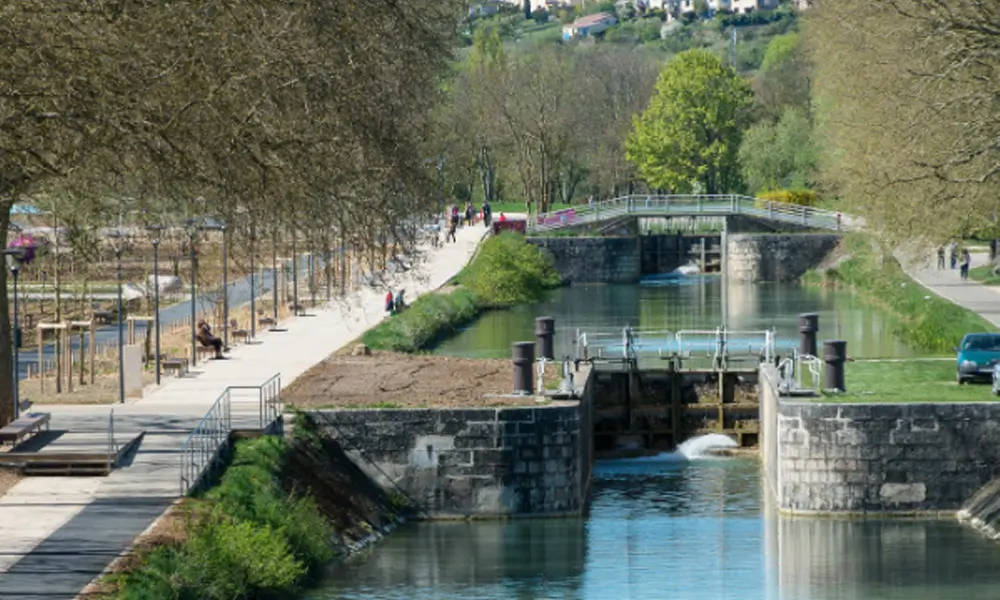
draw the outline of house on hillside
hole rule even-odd
[[[485,16],[489,16],[499,12],[499,0],[485,0],[480,2],[471,2],[468,7],[468,17]]]
[[[563,40],[568,41],[577,38],[591,36],[602,32],[617,23],[617,18],[609,13],[603,12],[594,14],[583,16],[572,23],[563,27]]]
[[[731,12],[735,14],[752,12],[758,10],[771,10],[777,8],[780,4],[780,0],[707,0],[707,4],[710,14],[722,10]],[[695,0],[664,0],[664,7],[670,20],[685,14],[693,14],[695,10]],[[795,0],[802,3],[807,0]]]

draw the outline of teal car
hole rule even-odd
[[[965,335],[960,345],[957,349],[957,383],[962,384],[970,382],[989,382],[993,380],[994,367],[1000,363],[1000,334],[975,333]]]

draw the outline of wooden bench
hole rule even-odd
[[[176,377],[180,377],[187,373],[188,367],[188,360],[183,358],[168,358],[161,361],[161,369],[164,371],[176,370]]]
[[[110,325],[112,323],[113,317],[112,313],[110,311],[100,310],[93,310],[93,318],[95,322],[102,324]]]
[[[196,347],[196,352],[197,356],[196,363],[199,362],[207,357],[210,358],[215,356],[215,348],[211,346],[206,346],[199,343]]]
[[[9,440],[14,445],[18,444],[22,439],[28,436],[39,432],[43,430],[48,431],[51,413],[30,413],[22,416],[13,422],[0,429],[0,444]]]
[[[268,328],[272,328],[276,326],[276,321],[274,318],[266,316],[261,316],[258,320],[259,327],[263,329],[263,328],[267,327]]]
[[[235,319],[230,321],[230,335],[234,342],[239,339],[242,339],[243,342],[248,342],[249,340],[250,333],[247,329],[239,328],[238,323]]]

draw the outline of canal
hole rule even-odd
[[[512,342],[533,340],[534,318],[551,315],[557,322],[557,356],[572,355],[574,331],[629,327],[650,330],[670,330],[714,329],[722,325],[722,285],[718,275],[682,279],[670,285],[647,286],[633,285],[580,285],[556,289],[542,302],[489,313],[433,349],[437,354],[484,358],[509,357]],[[820,330],[817,340],[840,339],[848,341],[848,353],[855,358],[880,358],[906,356],[917,354],[896,339],[889,318],[861,302],[849,292],[794,284],[730,284],[726,292],[726,319],[730,330],[762,330],[774,328],[779,339],[796,341],[799,313],[813,312],[819,314]]]
[[[594,467],[590,513],[585,518],[488,522],[424,523],[405,526],[374,548],[333,569],[313,598],[428,600],[442,598],[497,600],[512,598],[611,600],[631,598],[717,600],[986,600],[1000,597],[1000,546],[951,520],[781,518],[769,507],[756,459],[721,459],[683,451],[646,458],[598,462]],[[534,317],[550,314],[566,329],[628,325],[670,330],[718,327],[723,293],[718,278],[699,278],[668,286],[579,286],[557,290],[541,304],[487,315],[434,350],[438,353],[467,356],[508,356],[510,342],[532,339]],[[822,339],[846,339],[851,355],[866,358],[916,355],[892,337],[890,320],[845,293],[786,285],[729,286],[726,293],[730,329],[776,329],[780,337],[795,338],[798,313],[819,313]],[[562,336],[560,353],[569,353],[571,336]]]

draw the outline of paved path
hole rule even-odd
[[[27,478],[0,498],[0,595],[1,599],[72,598],[179,497],[179,450],[192,429],[228,385],[257,385],[280,371],[283,387],[334,351],[344,346],[384,317],[383,292],[367,288],[342,301],[308,315],[283,321],[285,331],[262,333],[258,344],[235,347],[230,360],[206,362],[188,377],[172,380],[134,403],[115,406],[115,429],[123,439],[143,429],[147,433],[130,464],[103,478],[75,477]],[[432,251],[418,275],[405,276],[394,287],[405,287],[408,299],[436,288],[456,274],[473,253],[484,228],[461,228],[456,242]],[[106,431],[110,406],[46,406],[53,414],[52,429]],[[234,428],[242,422],[256,426],[258,409],[256,394],[233,398]]]
[[[1000,328],[1000,288],[985,285],[972,280],[962,281],[958,269],[948,269],[940,270],[936,268],[936,256],[926,260],[914,261],[906,266],[907,273],[914,279],[936,294],[978,314]],[[988,263],[988,254],[974,252],[971,256],[971,267],[977,267]]]

